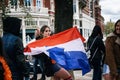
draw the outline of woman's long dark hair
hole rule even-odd
[[[116,21],[114,28],[115,28],[113,32],[115,34],[119,36],[120,38],[120,34],[117,34],[116,31],[116,27],[117,25],[120,21],[120,19]]]
[[[96,25],[93,29],[91,36],[92,37],[94,38],[99,35],[102,39],[103,37],[103,36],[101,28],[99,25]]]
[[[40,36],[37,37],[36,40],[41,39],[43,38],[43,34],[46,28],[50,28],[46,25],[43,25],[40,30]]]

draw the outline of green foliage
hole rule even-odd
[[[105,25],[105,34],[107,35],[113,31],[114,27],[114,22],[109,21],[109,23],[108,21]]]
[[[6,8],[4,4],[4,1],[1,0],[0,4],[1,3],[0,9],[1,9],[3,13],[2,12],[2,16],[5,16],[5,10]]]
[[[9,11],[5,5],[4,0],[1,0],[0,3],[0,9],[2,12],[2,17],[1,18],[3,19],[7,17],[9,15],[6,15]]]

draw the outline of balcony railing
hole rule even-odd
[[[9,12],[12,13],[12,12],[15,13],[13,12],[19,13],[20,12],[24,12],[37,13],[44,14],[48,14],[48,8],[41,7],[31,6],[17,7],[14,6],[13,8],[12,6],[8,8]]]

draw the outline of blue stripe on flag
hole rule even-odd
[[[58,63],[63,67],[68,70],[77,69],[82,69],[82,75],[83,75],[90,71],[91,70],[90,67],[86,54],[80,51],[70,51],[64,52],[64,49],[62,48],[55,47],[53,48],[52,48],[48,50],[46,50],[50,53],[50,57],[55,60],[56,60],[57,64]]]

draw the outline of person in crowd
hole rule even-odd
[[[12,76],[11,71],[8,65],[7,60],[5,56],[6,56],[3,50],[3,43],[1,37],[0,38],[0,80],[12,80]]]
[[[110,71],[109,66],[106,64],[104,64],[103,67],[103,76],[104,80],[111,80]]]
[[[35,39],[38,40],[40,36],[40,29],[38,27],[35,31]]]
[[[23,49],[24,49],[22,41],[20,37],[19,38],[20,33],[21,23],[21,19],[19,19],[15,17],[5,17],[7,18],[3,19],[3,35],[2,39],[4,47],[4,50],[6,54],[6,58],[8,59],[8,64],[10,68],[12,75],[12,80],[23,80],[24,76],[27,77],[29,77],[29,67],[26,65],[25,56],[23,53]]]
[[[92,66],[93,70],[93,76],[92,80],[102,80],[102,70],[105,54],[105,46],[103,40],[102,41],[103,35],[101,29],[99,25],[95,25],[92,32],[91,36],[89,38],[87,44],[88,42],[88,47],[92,46],[90,50],[91,52],[90,56],[89,61]],[[92,43],[94,40],[94,44],[92,45],[93,44]]]
[[[110,71],[109,75],[110,73],[111,79],[112,80],[120,80],[120,18],[115,24],[114,31],[108,35],[105,42],[106,48],[106,53],[105,62],[109,67]]]
[[[33,69],[33,73],[34,71],[33,76],[31,79],[32,80],[37,80],[38,68],[39,67],[41,68],[39,68],[40,70],[42,75],[40,80],[45,80],[46,79],[45,74],[43,61],[43,57],[40,56],[40,54],[36,54],[38,55],[33,55],[34,60]],[[38,27],[35,31],[35,38],[37,41],[40,37],[40,29]],[[39,63],[39,66],[38,65]]]
[[[60,78],[66,80],[72,80],[72,78],[69,72],[63,68],[58,64],[55,62],[57,61],[55,61],[49,57],[44,53],[42,53],[38,56],[43,59],[41,59],[41,60],[44,65],[43,64],[42,68],[46,75],[54,76],[54,80],[60,80]],[[42,26],[40,30],[40,34],[39,39],[45,38],[51,36],[51,32],[50,28],[46,25]]]

